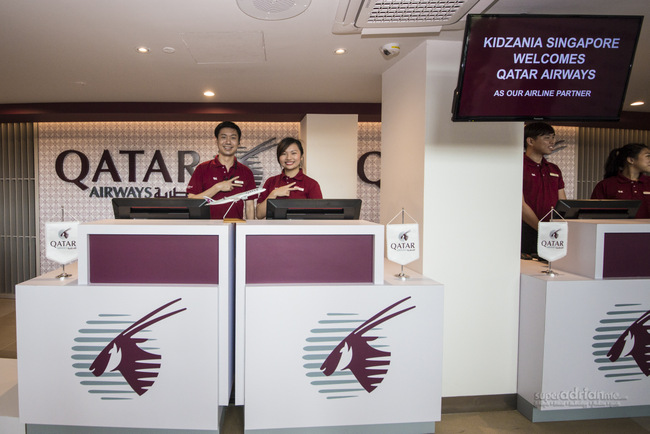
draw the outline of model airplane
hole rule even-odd
[[[240,200],[245,200],[252,196],[255,196],[265,191],[265,188],[256,188],[244,192],[235,194],[218,200],[215,200],[209,197],[205,196],[203,198],[207,201],[203,204],[206,204],[210,206],[215,205],[219,205],[236,202]]]

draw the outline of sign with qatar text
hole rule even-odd
[[[79,222],[53,222],[51,223],[46,223],[46,235],[45,239],[46,245],[46,258],[63,265],[76,261],[78,257],[77,242],[77,231]]]
[[[419,228],[418,224],[387,224],[386,231],[387,258],[391,261],[401,265],[406,265],[418,259],[420,250],[419,243]]]
[[[567,253],[567,246],[568,226],[567,222],[562,221],[560,222],[540,222],[538,226],[538,256],[550,262],[563,258]]]

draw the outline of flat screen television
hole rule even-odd
[[[620,118],[632,66],[643,20],[643,16],[516,15],[470,15],[467,18],[457,86],[455,90],[452,111],[452,121],[525,121],[529,120],[550,121],[614,121]]]
[[[210,219],[210,207],[206,205],[202,206],[205,201],[201,199],[175,198],[113,198],[112,203],[115,219]]]
[[[361,203],[361,199],[269,199],[267,202],[267,208],[266,219],[292,219],[337,220],[358,220],[360,215]]]
[[[575,200],[561,199],[556,203],[555,210],[566,219],[626,219],[635,217],[641,204],[640,200],[620,200],[598,199]]]

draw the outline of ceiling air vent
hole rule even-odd
[[[340,0],[333,32],[338,33],[412,33],[423,32],[427,33],[439,31],[442,26],[453,24],[462,19],[480,0]]]

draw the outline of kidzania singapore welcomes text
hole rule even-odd
[[[495,71],[496,79],[505,82],[512,80],[564,81],[568,80],[589,82],[595,80],[598,76],[598,70],[594,67],[589,67],[589,57],[585,50],[619,50],[621,42],[620,38],[576,37],[484,37],[483,42],[483,49],[513,49],[518,50],[512,53],[512,64],[505,68],[500,68]],[[549,89],[545,85],[543,89],[495,89],[494,96],[501,97],[591,97],[593,92],[589,89]],[[558,50],[542,52],[540,50]]]

